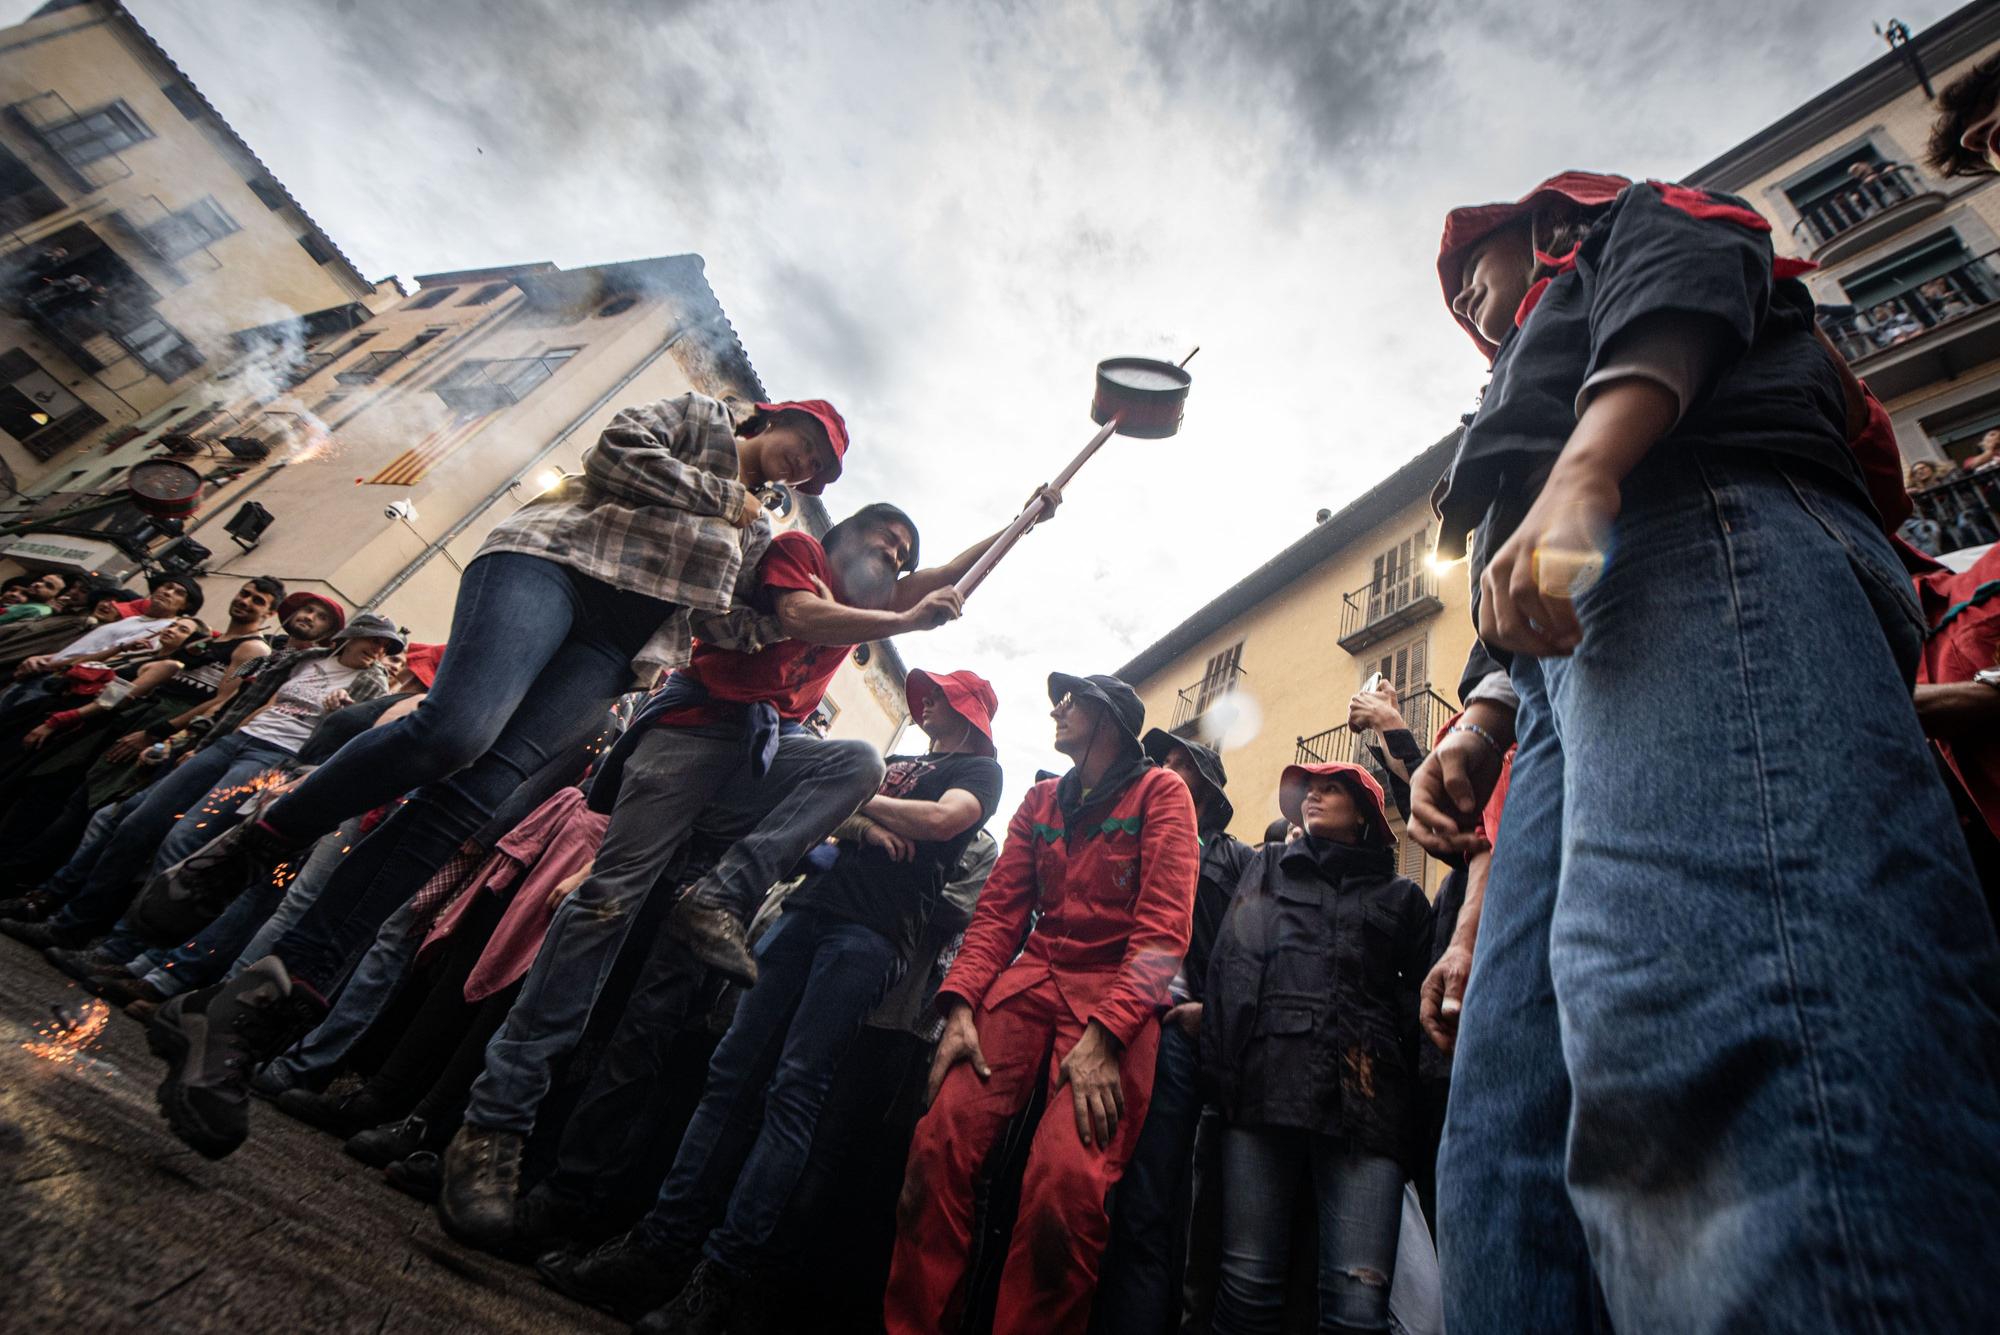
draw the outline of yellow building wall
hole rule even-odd
[[[1242,643],[1240,690],[1262,719],[1254,731],[1241,725],[1224,738],[1223,757],[1230,779],[1228,791],[1236,812],[1230,832],[1250,842],[1259,840],[1267,824],[1278,817],[1277,790],[1282,769],[1296,760],[1299,740],[1346,724],[1348,701],[1371,670],[1370,660],[1419,638],[1424,642],[1429,687],[1455,708],[1458,678],[1473,641],[1464,564],[1452,565],[1434,573],[1441,611],[1355,655],[1339,646],[1343,596],[1365,587],[1373,577],[1375,556],[1421,529],[1435,532],[1427,501],[1419,499],[1388,513],[1370,531],[1292,583],[1282,594],[1245,608],[1224,627],[1144,681],[1133,683],[1147,706],[1147,726],[1167,728],[1174,719],[1179,690],[1198,684],[1211,657]],[[1439,876],[1433,863],[1422,878],[1427,890],[1434,890]]]

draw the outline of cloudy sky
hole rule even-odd
[[[876,497],[903,503],[940,557],[996,527],[1088,438],[1093,365],[1107,355],[1200,353],[1184,431],[1170,442],[1116,442],[1075,482],[1060,520],[1030,537],[971,602],[963,624],[900,642],[912,666],[973,667],[997,682],[1011,799],[1050,754],[1040,685],[1046,670],[1108,671],[1453,425],[1482,382],[1482,363],[1442,309],[1432,266],[1440,216],[1450,205],[1518,194],[1546,173],[1571,165],[1670,178],[1694,168],[1878,55],[1885,0],[1628,0],[1588,5],[1530,0],[929,0],[130,0],[131,8],[314,215],[371,277],[548,259],[565,266],[695,251],[772,394],[834,399],[855,432],[846,477],[826,498],[837,516]],[[1952,9],[1944,0],[1900,0],[1895,14],[1919,29]],[[1344,675],[1327,688],[1329,721],[1350,687]]]

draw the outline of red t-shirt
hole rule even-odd
[[[853,645],[811,645],[796,640],[785,640],[749,654],[696,642],[689,665],[681,670],[697,679],[717,704],[770,703],[784,721],[801,722],[818,707],[831,680]],[[793,591],[816,592],[813,576],[831,585],[832,573],[821,544],[808,533],[794,530],[777,534],[758,567],[756,601],[762,611],[771,611],[778,593]],[[660,716],[659,722],[673,727],[715,722],[729,712],[712,704],[671,711]]]

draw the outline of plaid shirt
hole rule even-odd
[[[677,609],[634,660],[642,671],[685,664],[690,653],[690,614],[728,614],[743,581],[751,577],[773,534],[763,519],[741,530],[730,521],[742,509],[747,493],[738,478],[739,463],[731,411],[714,397],[693,393],[621,410],[583,455],[583,476],[568,478],[493,529],[478,553],[515,552],[548,559],[613,586],[676,604]],[[703,639],[737,640],[726,623],[702,627]]]
[[[196,749],[202,749],[234,731],[254,712],[272,699],[297,667],[335,653],[335,648],[330,646],[277,652],[253,660],[237,672],[245,681],[238,691],[218,713]],[[386,694],[388,675],[378,664],[363,671],[344,688],[354,704]]]

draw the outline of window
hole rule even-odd
[[[333,262],[337,255],[328,243],[314,234],[308,233],[300,235],[297,239],[299,244],[317,264],[323,265]]]
[[[71,393],[24,351],[12,348],[0,356],[0,429],[12,436],[36,459],[47,460],[107,420]]]
[[[1198,717],[1231,690],[1240,671],[1243,642],[1239,642],[1209,659],[1198,687],[1195,712]]]
[[[337,358],[348,354],[356,350],[369,341],[377,337],[377,331],[364,331],[356,334],[339,348],[331,350],[329,355]]]
[[[239,225],[210,197],[205,197],[143,230],[147,243],[163,258],[170,260],[178,259],[202,249],[223,237],[240,230]]]
[[[152,130],[120,99],[72,118],[42,127],[39,134],[51,151],[74,169],[113,155],[137,143],[154,137]]]
[[[1427,525],[1374,558],[1368,601],[1368,622],[1374,622],[1398,611],[1429,592],[1422,577],[1425,573],[1424,561],[1432,547]]]
[[[114,334],[115,339],[137,360],[151,372],[163,380],[172,381],[200,366],[204,359],[198,349],[163,319],[154,317]]]
[[[450,406],[460,411],[490,412],[518,402],[550,377],[580,350],[575,348],[551,349],[539,356],[498,360],[471,360],[460,363],[431,387]]]
[[[599,318],[612,317],[623,313],[637,304],[637,297],[628,295],[615,298],[607,302],[594,313]]]
[[[1424,634],[1394,647],[1371,653],[1361,658],[1358,685],[1364,685],[1377,671],[1394,686],[1399,698],[1406,697],[1412,687],[1424,686],[1428,684],[1427,657],[1428,637]]]
[[[191,121],[200,119],[205,114],[205,109],[199,96],[190,86],[182,84],[170,84],[162,87],[161,92],[180,114],[186,119]]]
[[[447,332],[447,327],[429,327],[412,338],[400,351],[406,357],[413,354],[428,343],[437,339]]]
[[[430,309],[442,304],[458,290],[454,287],[442,287],[422,290],[414,301],[410,302],[410,309]]]
[[[506,282],[497,282],[484,285],[463,301],[460,305],[475,306],[488,304],[508,291],[513,284]]]
[[[28,166],[4,147],[0,147],[0,229],[15,230],[64,208],[62,200],[40,180]]]
[[[278,210],[287,203],[283,190],[276,182],[266,178],[247,180],[246,185],[261,203],[269,210]]]

